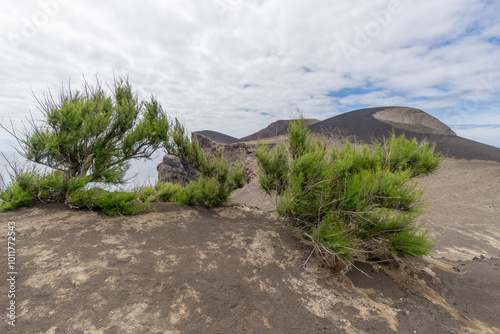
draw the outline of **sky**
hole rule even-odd
[[[367,107],[392,105],[419,108],[447,124],[460,136],[500,147],[500,1],[462,0],[423,1],[419,0],[352,0],[348,1],[242,0],[97,1],[93,0],[24,0],[3,2],[0,14],[0,120],[19,129],[31,112],[35,120],[42,117],[36,107],[35,96],[41,96],[49,90],[55,94],[68,85],[77,90],[85,79],[91,83],[97,79],[109,83],[116,77],[127,77],[142,100],[155,95],[169,115],[182,120],[190,131],[214,130],[239,138],[257,131],[276,120],[293,118],[298,108],[305,117],[323,120],[345,112]],[[0,150],[11,150],[12,137],[0,129]]]

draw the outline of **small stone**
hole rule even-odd
[[[493,257],[491,257],[490,260],[495,260],[495,258]]]
[[[485,256],[481,254],[480,257],[481,260],[486,260],[486,257]]]
[[[477,260],[475,261],[480,260],[480,258],[476,256],[472,259],[475,260]]]
[[[412,295],[416,295],[416,291],[415,290],[411,290],[410,292]]]
[[[3,317],[2,316],[2,320],[5,320],[7,318]]]
[[[403,310],[398,311],[403,315],[406,315],[406,312]]]

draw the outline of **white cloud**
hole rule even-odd
[[[468,123],[470,118],[486,120],[499,113],[500,83],[500,54],[499,3],[476,0],[446,0],[435,2],[408,0],[391,0],[335,2],[320,0],[314,2],[274,0],[152,1],[120,1],[31,0],[4,5],[0,18],[0,119],[12,118],[15,123],[35,110],[31,92],[39,93],[49,87],[55,93],[70,79],[73,88],[78,88],[83,81],[82,74],[91,82],[97,74],[102,80],[111,81],[113,77],[127,75],[143,99],[155,94],[168,112],[182,119],[191,131],[209,129],[241,137],[256,131],[277,119],[289,118],[297,106],[307,117],[324,119],[363,105],[406,105],[422,109],[444,121]],[[353,94],[336,99],[326,95],[344,88],[352,88]],[[348,60],[340,47],[346,43],[357,49]],[[465,101],[475,102],[474,108],[456,108]],[[359,45],[360,32],[368,37],[366,45]],[[483,79],[490,77],[490,86],[484,89]],[[16,51],[12,51],[12,40],[19,44]],[[499,142],[493,133],[487,140]],[[478,139],[476,132],[463,132]]]

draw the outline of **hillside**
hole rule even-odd
[[[380,141],[390,136],[393,131],[398,136],[404,133],[407,138],[415,138],[420,141],[427,140],[432,144],[436,143],[436,151],[441,153],[450,158],[474,160],[475,159],[500,162],[500,148],[492,146],[458,136],[445,124],[422,110],[413,108],[388,106],[360,109],[334,116],[325,120],[304,119],[312,133],[335,138],[347,138],[354,141],[371,144],[375,139]],[[206,130],[194,133],[200,134],[216,143],[227,145],[242,142],[254,141],[260,139],[282,136],[286,134],[290,120],[279,120],[272,123],[267,127],[257,132],[239,139],[218,132]]]
[[[393,130],[398,136],[404,133],[408,139],[414,137],[420,141],[425,139],[431,143],[436,143],[436,150],[451,158],[464,159],[474,159],[494,161],[500,162],[500,148],[495,147],[457,136],[448,126],[421,110],[404,107],[377,107],[357,110],[338,115],[312,125],[308,128],[314,133],[339,137],[347,137],[357,141],[371,143],[374,139],[381,140],[390,136]]]
[[[209,130],[202,130],[204,131],[198,131],[193,133],[194,135],[199,134],[215,142],[223,144],[231,144],[235,143],[240,142],[240,139],[218,132]]]
[[[280,136],[286,134],[289,125],[292,120],[279,120],[272,123],[267,127],[256,132],[250,135],[244,137],[239,140],[243,141],[253,141],[266,138]],[[310,126],[321,121],[314,119],[304,119],[306,125]]]

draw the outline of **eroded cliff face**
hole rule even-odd
[[[413,108],[401,107],[391,107],[393,108],[388,108],[373,114],[373,117],[378,120],[395,126],[402,129],[418,133],[443,135],[456,136],[456,133],[448,126],[440,121],[436,118],[421,110]]]
[[[198,133],[193,133],[192,137],[197,139],[201,147],[207,155],[224,156],[231,166],[235,166],[238,161],[248,181],[256,175],[256,164],[254,152],[256,147],[257,142],[247,143],[249,142],[241,142],[230,144],[225,144],[216,142]],[[173,155],[166,155],[161,163],[157,166],[158,175],[158,179],[163,182],[186,184],[191,180],[197,180],[197,174],[193,167],[181,161],[181,159]]]

